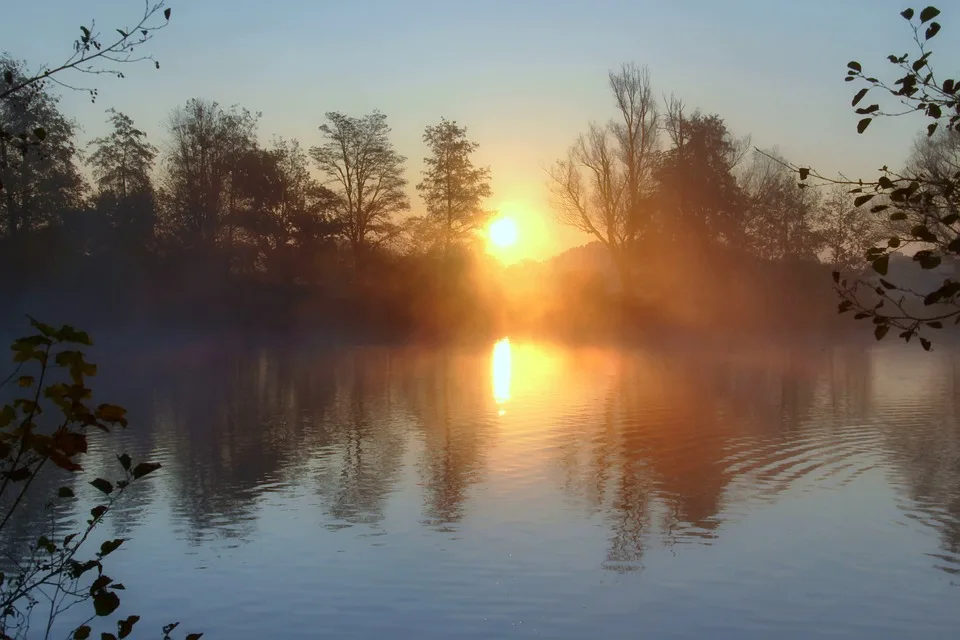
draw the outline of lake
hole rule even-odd
[[[172,619],[208,638],[770,638],[956,638],[960,632],[960,356],[946,344],[927,354],[917,346],[888,343],[867,348],[806,345],[742,350],[670,346],[618,348],[574,346],[506,339],[464,348],[389,347],[329,348],[204,341],[155,349],[103,352],[97,396],[130,408],[131,428],[99,442],[86,467],[111,469],[118,450],[159,461],[164,468],[133,489],[102,534],[132,538],[110,559],[108,573],[127,585],[122,612],[142,614],[142,636]],[[77,515],[68,509],[54,514],[66,523]]]

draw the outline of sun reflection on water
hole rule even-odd
[[[510,398],[510,392],[512,365],[511,347],[509,338],[502,338],[494,344],[492,356],[492,382],[494,399],[499,407],[499,415],[504,415],[505,411],[503,406]]]

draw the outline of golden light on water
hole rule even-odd
[[[512,369],[512,356],[509,338],[504,338],[494,343],[492,358],[492,382],[494,399],[500,408],[499,413],[502,416],[505,412],[502,405],[510,399],[510,392]]]

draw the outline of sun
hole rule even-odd
[[[493,221],[490,225],[488,235],[491,243],[496,246],[502,248],[508,247],[513,245],[517,242],[519,234],[517,224],[512,218],[507,217],[503,217]]]

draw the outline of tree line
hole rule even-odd
[[[405,328],[467,324],[479,329],[495,323],[506,303],[500,283],[488,276],[501,270],[483,251],[481,230],[496,212],[488,210],[491,172],[471,160],[478,146],[457,121],[442,119],[424,130],[425,168],[415,190],[423,200],[425,215],[412,216],[405,157],[394,148],[386,115],[378,110],[360,117],[329,111],[318,129],[318,143],[308,146],[295,139],[261,140],[259,113],[196,97],[170,111],[163,140],[152,141],[129,115],[108,108],[109,133],[80,146],[77,123],[63,114],[49,82],[33,82],[24,63],[5,56],[0,62],[6,84],[19,90],[0,101],[0,131],[30,133],[0,135],[0,253],[8,286],[20,294],[56,287],[108,299],[112,314],[154,316],[157,309],[177,310],[171,315],[195,317],[200,309],[220,309],[222,314],[289,316],[291,305],[310,315],[340,316],[346,326],[377,315]],[[690,108],[680,97],[658,95],[648,69],[628,63],[608,74],[614,116],[608,122],[592,123],[545,176],[555,217],[603,246],[615,273],[618,292],[595,280],[583,286],[585,296],[599,299],[596,316],[640,302],[646,316],[677,314],[678,296],[706,322],[745,305],[776,307],[776,295],[787,289],[818,306],[824,270],[862,273],[864,253],[900,228],[879,210],[859,208],[860,195],[842,178],[804,189],[803,175],[774,149],[753,149],[749,136],[735,136],[720,115]],[[957,160],[957,132],[947,128],[918,142],[905,171],[947,171]],[[578,306],[566,293],[559,306]]]

